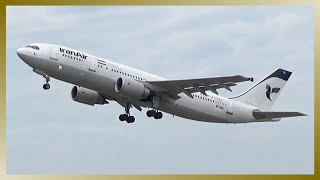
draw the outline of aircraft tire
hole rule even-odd
[[[133,123],[135,120],[134,116],[129,116],[126,121],[128,122],[126,123]]]
[[[128,116],[125,114],[121,114],[120,116],[119,114],[119,119],[120,121],[124,121],[128,119]]]
[[[161,119],[163,116],[164,115],[160,112],[156,112],[158,113],[155,113],[154,118],[157,119]]]
[[[43,89],[46,90],[50,89],[50,84],[46,83],[48,84],[44,84],[43,87]]]

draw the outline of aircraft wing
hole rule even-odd
[[[255,111],[254,110],[253,115],[256,119],[268,119],[277,118],[292,117],[301,116],[305,116],[307,115],[299,112],[274,112],[266,111],[268,112],[264,111]]]
[[[170,94],[168,95],[177,99],[179,98],[178,94],[183,93],[184,93],[190,97],[193,98],[191,93],[198,92],[203,93],[201,94],[207,95],[205,91],[209,90],[216,94],[218,94],[217,89],[224,88],[230,91],[232,91],[230,87],[234,86],[237,84],[236,83],[248,81],[253,81],[253,79],[251,76],[250,78],[239,75],[235,75],[237,76],[228,76],[222,77],[206,78],[194,79],[174,80],[154,81],[150,81],[149,84],[150,84],[157,87],[161,89],[161,92],[164,92]]]

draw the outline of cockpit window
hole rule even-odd
[[[39,50],[39,47],[34,45],[27,45],[26,48],[30,48],[34,49]]]

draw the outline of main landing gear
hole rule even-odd
[[[50,89],[50,83],[49,85],[50,77],[47,75],[44,76],[46,80],[46,83],[43,85],[43,89],[46,90]]]
[[[154,117],[156,119],[161,119],[163,116],[163,114],[157,110],[148,110],[146,113],[148,117]]]
[[[127,104],[126,108],[125,109],[126,113],[125,114],[121,114],[119,117],[119,120],[122,121],[126,121],[128,123],[133,123],[135,120],[134,116],[130,116],[130,112],[131,104]]]

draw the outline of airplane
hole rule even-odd
[[[253,77],[247,77],[240,75],[206,78],[182,79],[170,80],[120,64],[109,60],[98,57],[76,50],[62,46],[42,43],[33,43],[24,47],[17,49],[16,53],[24,62],[32,68],[34,72],[44,77],[45,83],[42,88],[46,90],[50,89],[49,81],[52,78],[76,85],[71,90],[71,96],[74,101],[92,106],[97,105],[109,104],[109,101],[115,101],[125,108],[125,113],[119,116],[119,120],[131,123],[135,122],[135,117],[131,115],[130,110],[133,107],[140,111],[144,108],[148,108],[146,115],[155,119],[160,119],[164,116],[162,112],[188,119],[198,121],[216,123],[235,123],[270,122],[276,122],[286,117],[305,116],[307,115],[299,112],[286,112],[270,111],[292,73],[292,72],[279,68],[262,80],[240,95],[228,98],[224,97],[218,95],[218,89],[225,89],[232,92],[231,87],[236,86],[239,82],[253,81]]]

